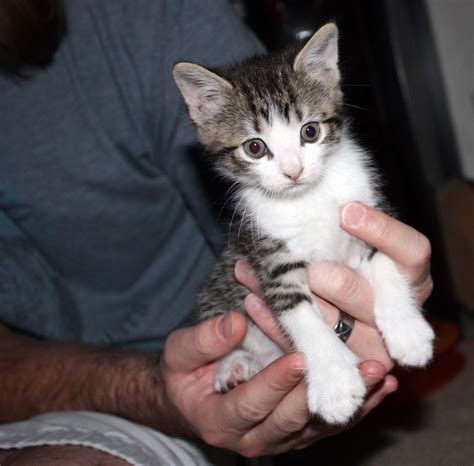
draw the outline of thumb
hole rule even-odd
[[[166,341],[163,353],[164,361],[171,370],[176,371],[191,371],[218,359],[231,351],[240,344],[246,333],[246,321],[244,316],[238,312],[228,312],[215,318],[204,321],[192,327],[177,330],[171,333]]]

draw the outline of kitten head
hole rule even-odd
[[[216,168],[227,177],[246,186],[258,188],[271,195],[297,193],[317,184],[323,175],[327,159],[339,143],[342,131],[340,76],[338,66],[337,26],[328,23],[315,33],[302,49],[290,48],[278,54],[252,58],[232,67],[212,71],[195,64],[183,62],[176,64],[173,72],[175,80],[185,100],[191,117],[197,128],[199,138],[211,155]]]

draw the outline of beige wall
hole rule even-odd
[[[435,42],[439,55],[440,63],[450,112],[464,176],[470,180],[474,181],[474,87],[474,0],[425,0],[430,18]]]

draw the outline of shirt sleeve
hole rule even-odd
[[[0,321],[14,330],[33,336],[38,336],[54,339],[75,339],[80,333],[80,324],[74,320],[74,312],[63,313],[64,309],[73,305],[68,298],[66,291],[61,288],[55,272],[42,255],[20,230],[4,211],[0,209]]]

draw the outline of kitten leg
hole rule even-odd
[[[361,272],[367,277],[373,288],[374,296],[374,307],[375,321],[384,338],[389,354],[402,365],[409,366],[424,366],[432,359],[434,332],[424,318],[417,304],[409,284],[406,279],[397,268],[395,263],[387,256],[378,251],[370,260],[365,260],[361,266]]]
[[[296,350],[304,353],[306,361],[306,377],[308,405],[310,412],[319,415],[330,424],[346,424],[362,405],[366,391],[364,383],[357,366],[358,359],[337,336],[324,320],[315,305],[304,300],[292,309],[283,312],[279,317],[280,322],[291,339]]]
[[[358,362],[357,358],[337,336],[333,329],[327,324],[313,298],[307,283],[306,271],[307,263],[303,261],[298,261],[283,252],[279,252],[263,260],[259,265],[258,271],[262,289],[275,317],[290,340],[295,350],[304,354],[306,367],[305,379],[307,387],[307,397],[308,407],[311,413],[317,414],[330,424],[344,424],[351,418],[363,403],[366,388],[357,366]]]

